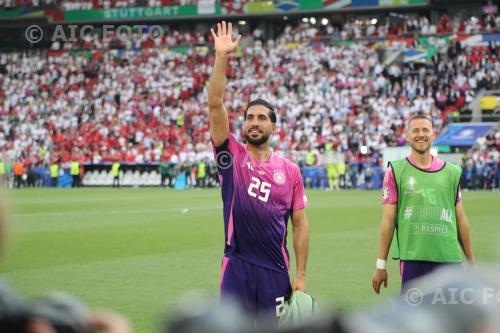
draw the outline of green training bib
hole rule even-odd
[[[441,262],[461,262],[464,258],[458,241],[455,206],[461,172],[458,166],[446,162],[440,170],[432,171],[425,171],[414,166],[406,159],[390,162],[398,193],[398,202],[396,224],[392,245],[392,255],[393,259]]]

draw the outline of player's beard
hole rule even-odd
[[[257,138],[254,138],[249,135],[248,132],[245,132],[245,138],[246,142],[256,146],[259,146],[267,142],[270,136],[270,133],[267,133],[263,132],[261,137]]]
[[[417,142],[412,142],[411,145],[412,149],[419,154],[423,155],[429,152],[432,146],[432,142],[433,141],[429,140],[425,142],[424,141],[423,149],[422,146]]]

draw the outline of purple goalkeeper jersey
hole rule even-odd
[[[236,141],[231,133],[228,138],[220,147],[214,147],[218,167],[223,203],[225,238],[225,248],[224,253],[226,257],[235,257],[272,270],[289,272],[289,256],[286,245],[287,227],[288,220],[292,212],[307,207],[307,201],[301,175],[298,166],[273,152],[268,161],[261,162],[253,158],[246,146]]]

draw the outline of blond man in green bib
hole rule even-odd
[[[411,146],[411,154],[405,158],[389,163],[384,179],[382,200],[383,206],[376,270],[371,283],[375,292],[379,294],[382,283],[387,288],[388,278],[386,263],[390,246],[393,259],[399,259],[402,282],[401,292],[403,293],[409,282],[446,265],[461,265],[464,258],[470,263],[475,263],[470,236],[470,226],[462,204],[460,186],[461,168],[432,156],[430,152],[435,135],[431,118],[419,114],[410,119],[405,132],[406,138]]]

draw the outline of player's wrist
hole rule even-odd
[[[378,258],[376,261],[376,269],[382,270],[386,270],[386,261],[387,260]]]
[[[224,58],[228,58],[229,54],[229,52],[223,51],[216,51],[216,57]]]
[[[303,279],[305,279],[306,273],[304,272],[297,272],[296,274],[296,278]]]

